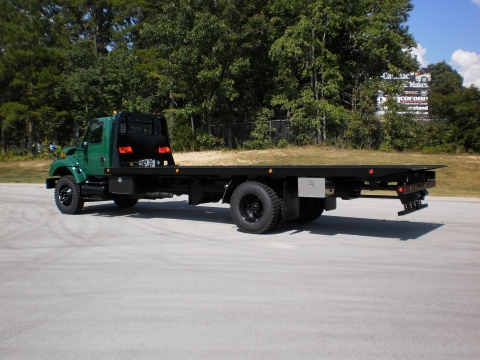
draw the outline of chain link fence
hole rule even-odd
[[[243,147],[244,142],[252,139],[251,133],[257,126],[258,122],[248,122],[244,123],[236,123],[231,125],[230,129],[228,125],[211,125],[211,133],[216,137],[224,139],[225,144],[229,145],[234,148]],[[264,124],[268,125],[273,143],[277,143],[282,139],[288,140],[290,132],[289,119],[280,119],[278,120],[273,120],[262,122]]]

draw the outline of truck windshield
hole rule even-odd
[[[134,135],[163,135],[162,130],[161,122],[159,118],[151,115],[137,114],[128,114],[121,117],[120,120],[120,134],[125,135],[129,134]]]

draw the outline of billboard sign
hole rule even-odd
[[[408,113],[414,114],[417,119],[429,119],[429,101],[431,80],[431,74],[429,68],[423,68],[415,72],[407,72],[403,73],[398,76],[394,76],[388,73],[384,73],[381,77],[382,80],[387,81],[403,81],[405,84],[402,92],[396,99],[398,103],[404,104],[407,108]],[[385,114],[385,111],[388,107],[388,100],[380,90],[377,98],[377,104],[378,110],[376,114],[380,116]]]

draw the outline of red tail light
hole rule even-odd
[[[171,153],[171,149],[168,147],[159,147],[158,150],[159,153],[162,154],[166,154]]]
[[[122,154],[129,154],[133,153],[133,151],[131,147],[129,146],[122,146],[124,147],[119,147],[119,153]]]

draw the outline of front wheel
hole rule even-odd
[[[69,175],[62,177],[57,181],[54,194],[55,200],[56,205],[60,212],[64,214],[78,214],[82,210],[84,203],[78,183],[75,180],[73,176]]]
[[[281,212],[281,201],[273,189],[266,185],[258,182],[247,181],[236,188],[231,199],[231,211],[232,219],[241,231],[248,233],[261,234],[273,229],[277,224],[279,220]]]

